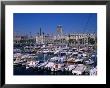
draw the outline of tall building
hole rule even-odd
[[[42,32],[40,27],[40,33],[39,31],[40,37],[42,35],[41,32]]]
[[[39,32],[36,37],[36,43],[39,44],[44,44],[44,31],[43,33],[41,27],[39,31]]]
[[[62,38],[63,34],[63,29],[61,25],[58,25],[57,28],[57,38],[60,39]]]

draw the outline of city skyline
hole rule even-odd
[[[95,13],[14,13],[14,32],[16,32],[22,34],[29,34],[30,32],[35,35],[36,34],[39,32],[40,28],[42,29],[42,32],[49,34],[56,33],[57,24],[58,25],[62,25],[63,29],[63,32],[66,33],[92,33],[97,32],[97,14]]]

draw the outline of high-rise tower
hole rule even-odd
[[[39,33],[41,37],[41,32],[42,32],[40,27],[40,33]]]
[[[62,38],[63,34],[63,29],[61,25],[58,25],[57,28],[57,36],[60,38]]]

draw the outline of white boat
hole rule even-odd
[[[53,68],[51,68],[51,71],[55,71],[55,69]]]
[[[97,75],[97,66],[96,68],[92,68],[90,71],[90,75]]]
[[[57,50],[53,53],[56,54],[60,52],[60,50]]]
[[[44,53],[48,53],[51,52],[47,49],[44,49],[43,52]]]
[[[63,56],[59,58],[61,59],[58,61],[63,62],[67,59],[65,58],[67,57]]]
[[[84,58],[85,57],[88,55],[84,53],[82,54]]]
[[[54,57],[53,57],[49,60],[54,61],[61,59],[60,58],[56,56]]]
[[[53,57],[49,60],[52,61],[57,61],[64,62],[66,58],[65,56],[60,57],[54,56],[56,57]]]
[[[51,71],[58,71],[63,69],[61,69],[63,65],[64,64],[55,64],[51,67]]]
[[[68,71],[73,71],[71,70],[75,69],[76,65],[69,65],[68,67]]]
[[[62,70],[62,68],[63,64],[56,64],[52,62],[50,62],[44,67],[46,68],[50,68],[52,70],[50,71],[55,71]]]
[[[54,65],[54,63],[52,62],[48,62],[45,67],[47,67],[52,68]]]
[[[31,67],[27,66],[26,65],[26,69],[29,69]]]
[[[70,69],[67,67],[63,68],[67,71]]]
[[[73,52],[72,54],[74,55],[78,55],[78,52]]]
[[[43,63],[42,63],[38,66],[36,67],[45,67],[48,63],[49,62],[45,62]]]
[[[29,54],[25,54],[27,55],[24,55],[20,58],[24,59],[22,58],[28,58],[29,56]]]
[[[75,59],[75,62],[82,62],[84,60],[82,59]]]
[[[66,53],[68,54],[66,55],[74,53],[70,50]]]
[[[93,64],[94,62],[94,61],[90,59],[84,62],[87,64]]]
[[[85,71],[86,67],[86,66],[82,64],[78,64],[75,69],[72,70],[72,73],[78,75],[80,75]]]
[[[28,66],[26,67],[36,67],[36,65],[40,62],[38,61],[28,61],[26,65]]]
[[[92,55],[91,57],[96,57],[96,55]]]

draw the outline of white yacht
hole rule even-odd
[[[43,49],[43,53],[49,53],[50,52],[49,49]]]
[[[70,65],[64,70],[73,71],[71,70],[75,69],[76,65]]]
[[[97,75],[97,66],[96,68],[92,68],[90,71],[90,75]]]
[[[27,61],[26,68],[26,69],[30,67],[36,67],[39,62],[40,61]]]
[[[80,75],[85,71],[86,67],[86,66],[82,64],[78,64],[75,69],[72,70],[72,73],[76,75]]]
[[[86,60],[85,63],[88,64],[93,64],[95,62],[93,60],[89,59],[90,60]]]

